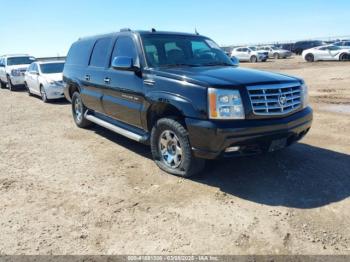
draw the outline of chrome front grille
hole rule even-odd
[[[289,113],[300,108],[302,101],[301,95],[302,90],[300,84],[296,83],[292,84],[283,84],[269,85],[251,86],[247,87],[253,111],[255,115],[281,115]]]

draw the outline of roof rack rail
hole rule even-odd
[[[120,29],[120,32],[129,32],[133,31],[129,28],[124,28]]]

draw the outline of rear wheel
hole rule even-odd
[[[340,55],[339,58],[340,61],[348,61],[350,57],[350,55],[345,53],[344,53]]]
[[[250,59],[251,64],[252,63],[256,63],[258,59],[257,58],[254,54]]]
[[[305,56],[305,60],[308,62],[314,62],[314,58],[313,54],[308,54]]]
[[[157,165],[164,171],[168,173],[183,177],[190,177],[200,172],[204,168],[205,162],[203,159],[198,159],[193,156],[191,146],[189,140],[187,131],[182,124],[174,119],[168,118],[159,119],[151,131],[151,147],[153,158]]]
[[[81,98],[80,93],[76,92],[75,92],[72,97],[72,112],[74,121],[78,127],[82,128],[86,128],[92,125],[92,123],[85,118],[85,113],[87,112],[87,108],[84,105]]]
[[[0,88],[2,89],[6,88],[6,84],[0,80]]]

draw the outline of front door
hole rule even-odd
[[[135,41],[131,36],[124,35],[117,38],[110,60],[109,69],[105,71],[104,81],[107,88],[104,89],[103,100],[103,107],[107,115],[113,118],[137,127],[142,127],[141,122],[141,109],[144,98],[143,93],[143,81],[141,76],[133,71],[116,70],[111,67],[111,64],[114,58],[118,56],[132,58],[135,65],[139,65],[139,59]]]

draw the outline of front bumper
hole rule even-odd
[[[48,99],[57,99],[64,98],[64,95],[63,86],[50,86],[45,88],[45,91]]]
[[[302,138],[310,130],[313,117],[312,108],[308,107],[285,118],[273,119],[225,121],[211,121],[186,118],[186,123],[189,134],[190,142],[195,156],[200,158],[213,159],[221,157],[227,157],[258,154],[269,151],[273,142],[282,139],[286,139],[286,147]],[[233,146],[239,146],[240,150],[230,153],[225,153],[226,149]]]
[[[10,76],[11,81],[12,85],[16,86],[23,85],[24,85],[24,75],[20,75],[22,76]]]
[[[263,62],[267,60],[268,58],[268,56],[264,54],[263,55],[259,55],[258,57],[258,61],[261,62]]]

